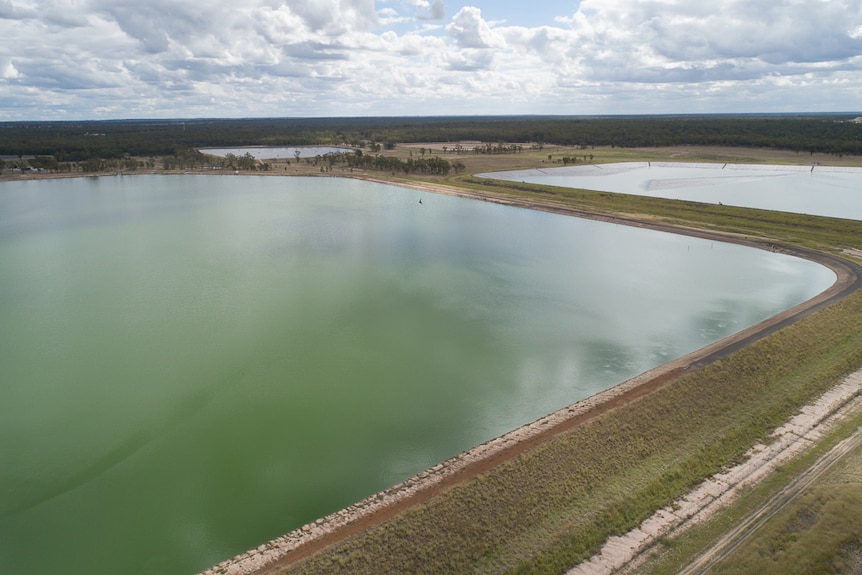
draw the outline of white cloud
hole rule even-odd
[[[0,78],[7,79],[14,79],[19,77],[19,73],[12,62],[10,58],[4,58],[0,60]]]
[[[853,29],[862,19],[862,5],[851,1],[779,0],[768,2],[753,2],[734,0],[708,4],[671,0],[647,3],[634,0],[583,0],[579,11],[566,21],[578,38],[584,61],[599,77],[607,75],[607,68],[628,69],[636,81],[638,77],[636,70],[646,68],[679,69],[680,63],[699,71],[737,69],[743,76],[756,70],[763,64],[776,68],[798,64],[841,61],[862,54],[862,41],[853,37]]]
[[[454,38],[458,46],[465,48],[505,48],[505,41],[499,33],[491,28],[489,24],[481,17],[481,12],[478,8],[467,6],[456,13],[451,22],[446,28],[447,32]]]
[[[353,29],[366,29],[377,23],[377,16],[374,7],[374,0],[294,0],[288,4],[289,8],[301,16],[313,31],[322,31],[329,35],[338,35]]]
[[[797,110],[853,109],[862,99],[862,4],[857,0],[714,0],[711,4],[674,0],[582,0],[575,13],[548,15],[544,26],[518,26],[516,18],[495,12],[495,20],[486,20],[480,8],[442,0],[368,0],[210,0],[204,7],[190,0],[0,0],[0,118],[89,117],[111,110],[122,116],[202,116],[496,113],[620,113]]]

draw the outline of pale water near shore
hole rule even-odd
[[[198,571],[392,484],[458,452],[735,331],[824,290],[835,279],[831,271],[803,260],[741,247],[351,180],[209,176],[139,176],[0,183],[0,504],[0,572],[187,573]]]

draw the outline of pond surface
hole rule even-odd
[[[478,176],[513,181],[686,200],[849,219],[862,220],[862,168],[845,168],[821,166],[782,166],[727,164],[705,164],[629,162],[625,163],[590,165],[490,173]]]
[[[224,157],[230,154],[240,157],[249,152],[256,160],[282,159],[296,159],[298,154],[298,158],[310,158],[332,154],[350,153],[354,150],[350,148],[327,146],[298,146],[296,147],[246,147],[224,148],[201,148],[199,151],[207,154]]]
[[[738,330],[815,295],[835,281],[833,272],[807,261],[742,247],[346,179],[213,176],[121,176],[2,183],[0,194],[0,573],[191,574],[372,494],[457,453]]]

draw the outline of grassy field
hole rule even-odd
[[[713,573],[754,574],[816,573],[857,574],[862,572],[862,521],[859,516],[862,505],[862,446],[858,445],[824,474],[818,478],[787,505],[756,530],[752,536],[711,568]],[[638,574],[667,575],[679,572],[690,559],[702,553],[723,533],[733,527],[753,509],[758,509],[828,450],[862,426],[862,413],[857,413],[825,438],[813,449],[760,484],[744,493],[729,506],[705,522],[674,536],[665,538],[652,551],[648,560],[637,567]]]
[[[560,573],[597,551],[607,536],[624,533],[710,475],[741,459],[747,449],[825,390],[862,365],[862,291],[857,293],[701,370],[682,375],[658,391],[594,419],[375,528],[344,541],[298,565],[273,569],[270,573]],[[599,213],[617,214],[767,238],[836,253],[848,248],[862,249],[862,222],[811,217],[623,195],[477,180],[468,175],[452,175],[444,177],[406,178],[389,175],[389,180],[417,185],[447,186],[497,198],[546,202]],[[593,161],[684,159],[695,161],[730,161],[764,163],[840,163],[783,152],[721,149],[607,150],[578,151],[593,155]],[[568,150],[547,150],[502,156],[461,155],[467,173],[534,166]],[[856,517],[862,516],[862,501],[849,488],[844,495],[810,502],[818,517],[833,519],[839,531],[848,523],[832,510],[852,509]],[[834,562],[854,552],[843,534],[831,537]],[[840,161],[860,164],[860,157]],[[392,154],[410,153],[402,148]]]
[[[862,506],[862,447],[858,447],[842,459],[839,466],[829,472],[762,527],[756,538],[752,538],[715,566],[713,573],[748,574],[822,573],[857,574],[862,572],[862,521],[858,512]],[[862,418],[856,418],[857,426],[862,424]]]

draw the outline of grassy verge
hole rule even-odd
[[[334,546],[299,565],[274,570],[279,573],[560,573],[595,552],[609,535],[625,533],[657,509],[670,503],[704,478],[741,459],[746,450],[816,397],[862,364],[862,291],[697,372],[688,373],[656,392],[584,424],[377,527]],[[506,200],[537,201],[595,212],[655,219],[689,226],[735,232],[834,252],[846,248],[862,249],[862,223],[624,195],[478,180],[469,176],[452,176],[427,182]],[[469,170],[494,169],[484,157],[482,166],[469,166]]]
[[[859,520],[859,511],[862,507],[862,447],[858,447],[843,458],[839,464],[818,479],[784,509],[765,524],[744,544],[712,569],[717,573],[781,574],[797,572],[816,573],[858,573],[862,563],[862,524]],[[659,575],[677,573],[691,559],[706,551],[714,540],[731,528],[753,509],[758,509],[827,451],[862,425],[862,413],[858,413],[838,427],[807,453],[775,473],[759,485],[746,491],[733,504],[702,524],[685,531],[680,535],[663,539],[649,559],[638,567],[638,572]]]
[[[862,481],[859,477],[862,464],[862,448],[858,447],[842,460],[843,466],[834,470],[793,501],[793,505],[783,510],[762,527],[757,536],[749,540],[713,568],[715,574],[745,574],[823,573],[850,574],[862,571],[862,522],[859,517],[859,510],[862,505]]]

